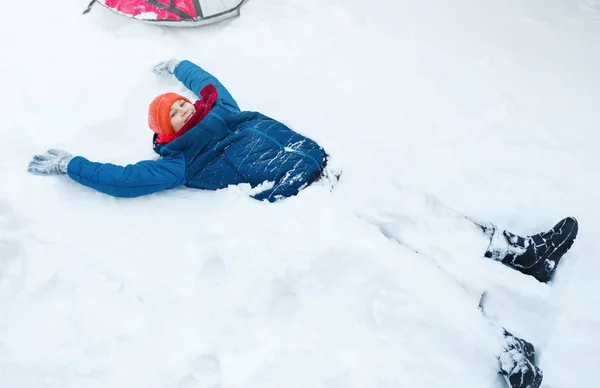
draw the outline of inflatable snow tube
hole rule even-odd
[[[115,12],[135,19],[164,25],[181,26],[188,26],[190,27],[214,23],[225,19],[239,15],[239,9],[246,0],[97,0],[97,2]]]

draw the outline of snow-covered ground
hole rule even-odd
[[[600,209],[600,0],[387,1],[250,0],[239,18],[200,29],[163,28],[127,19],[98,6],[82,17],[87,0],[5,2],[0,30],[1,139],[0,166],[0,388],[204,388],[503,387],[496,370],[502,326],[535,343],[547,388],[597,388],[597,362],[600,358],[599,261]],[[326,186],[312,186],[296,197],[273,205],[248,198],[244,186],[211,193],[183,188],[137,199],[117,199],[92,191],[64,177],[36,177],[25,172],[32,155],[55,146],[94,160],[125,164],[154,157],[147,121],[147,103],[161,91],[187,92],[174,80],[157,79],[149,70],[158,61],[173,57],[192,60],[215,74],[227,86],[243,110],[258,110],[319,141],[332,157],[332,165],[344,173],[332,193]],[[544,231],[567,214],[580,220],[580,236],[562,262],[552,285],[546,285],[481,257],[486,244],[463,217],[492,222],[521,234]],[[487,319],[478,311],[479,293],[488,290]]]

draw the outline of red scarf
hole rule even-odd
[[[197,125],[201,120],[207,116],[215,104],[218,97],[218,90],[211,84],[207,84],[200,92],[201,99],[197,100],[194,104],[196,111],[186,122],[182,128],[176,133],[172,135],[158,135],[155,141],[159,144],[163,144],[168,143],[178,138]]]

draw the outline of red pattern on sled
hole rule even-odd
[[[160,8],[151,4],[145,0],[105,0],[105,5],[121,13],[134,17],[144,13],[151,12],[156,14],[156,20],[174,20],[172,21],[182,20],[182,17],[168,10]],[[192,0],[174,0],[174,8],[184,12],[195,19],[197,16]],[[156,0],[169,8],[171,4],[171,0]]]

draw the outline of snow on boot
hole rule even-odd
[[[532,344],[522,339],[515,337],[510,333],[505,331],[506,344],[504,349],[499,358],[501,373],[504,377],[511,388],[538,388],[541,384],[543,377],[543,373],[535,364],[535,350]]]
[[[545,283],[551,280],[561,258],[571,247],[577,235],[578,225],[576,218],[569,217],[562,220],[549,231],[530,236],[522,237],[506,231],[501,231],[495,228],[485,231],[491,238],[491,242],[485,255],[525,274],[533,276],[539,281]]]

